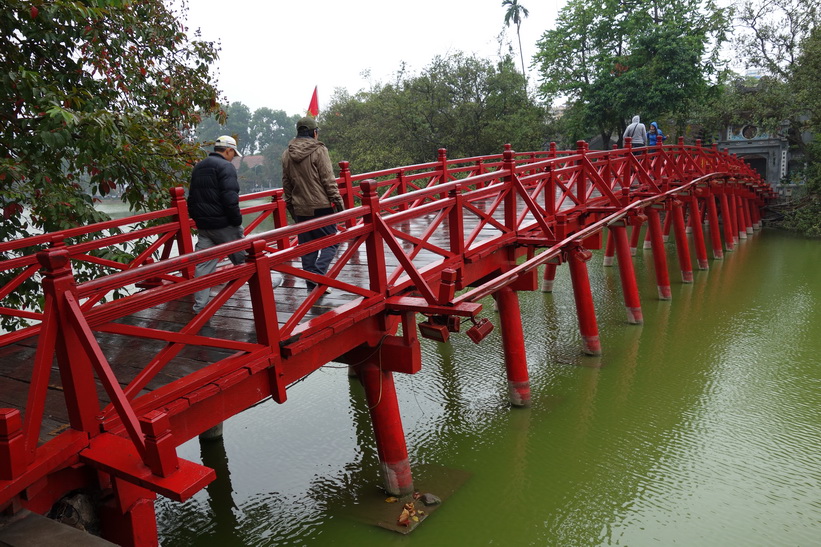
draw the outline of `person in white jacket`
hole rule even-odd
[[[643,147],[647,142],[646,128],[644,124],[640,122],[640,115],[635,115],[632,119],[631,124],[626,129],[623,135],[623,139],[630,137],[632,140],[632,147]]]

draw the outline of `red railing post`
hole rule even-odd
[[[194,252],[194,244],[191,229],[191,223],[185,197],[185,190],[181,187],[175,187],[170,190],[172,205],[177,211],[176,215],[179,223],[179,231],[177,237],[177,242],[179,255],[186,255]],[[194,264],[184,268],[181,273],[185,279],[192,279],[194,276]]]
[[[353,187],[352,177],[348,161],[339,161],[340,173],[337,182],[338,188],[342,197],[345,208],[348,209],[352,208],[356,206],[355,193]],[[345,220],[345,226],[349,228],[353,227],[355,223],[354,219]]]
[[[61,246],[38,252],[37,259],[43,267],[43,293],[52,297],[55,309],[45,311],[45,313],[57,313],[59,318],[57,325],[58,331],[55,350],[71,428],[87,432],[93,436],[99,433],[99,423],[97,419],[100,409],[91,361],[79,339],[79,335],[71,325],[71,313],[65,299],[65,295],[70,292],[76,295],[76,284],[71,269],[68,250]]]
[[[179,469],[179,461],[177,456],[175,443],[171,430],[170,420],[166,411],[154,410],[139,419],[141,429],[145,437],[145,456],[146,464],[151,470],[154,475],[165,477],[169,476]]]
[[[576,196],[580,204],[586,204],[585,193],[586,195],[587,179],[587,175],[586,162],[582,161],[578,161],[579,171],[576,183]],[[588,150],[586,141],[580,140],[577,143],[577,154],[585,156]]]
[[[387,291],[387,275],[383,241],[382,236],[376,226],[375,220],[380,214],[379,196],[376,190],[377,182],[371,178],[360,183],[363,205],[367,207],[368,211],[363,218],[363,223],[370,228],[371,232],[366,244],[366,251],[370,284],[370,290],[383,294]]]
[[[464,224],[463,207],[462,186],[458,185],[449,192],[448,198],[453,201],[453,206],[448,214],[448,226],[450,250],[455,255],[461,257],[464,253]]]
[[[338,188],[342,197],[346,210],[355,207],[355,198],[352,185],[352,177],[349,162],[347,161],[339,161],[340,172],[337,181]]]
[[[20,413],[17,409],[5,408],[0,408],[0,480],[12,480],[23,474],[26,468],[25,440],[22,434],[22,421]]]
[[[552,165],[550,165],[545,168],[547,175],[546,174],[547,181],[544,193],[544,203],[545,211],[550,218],[556,214],[556,183],[554,170]]]
[[[275,228],[280,228],[288,225],[286,204],[281,193],[277,193],[271,196],[272,208],[273,208],[272,215]],[[291,243],[289,239],[285,237],[276,240],[276,245],[277,249],[282,250],[290,247]]]
[[[408,186],[407,181],[405,177],[405,169],[400,169],[396,175],[397,181],[397,191],[398,195],[405,195],[408,191]],[[399,208],[400,211],[404,211],[409,209],[410,205],[407,203],[402,203]]]
[[[506,185],[504,203],[504,221],[505,225],[511,232],[515,232],[517,228],[518,215],[517,204],[517,197],[518,193],[515,188],[513,182],[516,177],[515,169],[516,167],[513,151],[510,144],[504,144],[503,161],[502,169],[510,173],[506,178]]]
[[[447,148],[438,148],[438,158],[437,160],[439,164],[440,178],[439,183],[443,184],[449,181],[449,172],[447,160]]]

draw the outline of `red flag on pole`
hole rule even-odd
[[[308,113],[315,117],[318,116],[319,110],[317,90],[316,85],[308,108]]]

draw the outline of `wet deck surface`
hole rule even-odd
[[[39,337],[34,336],[10,346],[0,347],[0,407],[19,409],[24,415]],[[164,341],[95,331],[96,338],[118,381],[124,387],[167,345]],[[252,302],[247,284],[239,289],[214,315],[197,334],[241,342],[256,342]],[[188,345],[153,378],[143,391],[148,392],[201,369],[234,353],[229,349]],[[138,312],[116,322],[178,333],[194,316],[192,309],[193,297],[189,296]],[[39,440],[43,444],[68,428],[68,419],[56,357],[52,366]],[[304,279],[289,275],[272,272],[279,326],[283,326],[309,295]],[[366,250],[363,244],[356,251],[336,278],[340,282],[364,288],[369,286]],[[334,288],[316,301],[301,322],[315,318],[333,309],[359,299],[358,295]],[[419,239],[430,227],[435,215],[425,215],[396,227],[401,231]],[[412,260],[418,268],[443,257],[424,248]],[[445,222],[428,241],[435,246],[448,247],[448,228]],[[400,262],[386,248],[387,273],[389,277]],[[98,380],[97,385],[98,397],[103,407],[111,401]],[[479,218],[465,224],[465,233],[471,233]],[[337,260],[341,258],[348,244],[343,242],[338,249]],[[410,243],[401,242],[406,253],[414,249]],[[297,258],[290,266],[300,270],[301,263]],[[224,261],[219,266],[230,267],[230,262]],[[213,287],[212,296],[217,294],[219,287]],[[484,233],[477,239],[482,240],[489,235]]]

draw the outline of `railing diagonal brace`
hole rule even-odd
[[[78,302],[72,293],[66,292],[65,297],[67,306],[70,313],[70,321],[99,378],[111,400],[111,404],[115,407],[128,434],[144,461],[146,455],[144,435],[134,410],[122,389],[83,315]]]
[[[430,287],[425,280],[419,273],[412,261],[406,256],[401,246],[393,236],[391,230],[387,225],[382,217],[378,215],[374,217],[374,224],[375,228],[383,237],[385,242],[392,251],[426,301],[436,304],[437,300]]]

